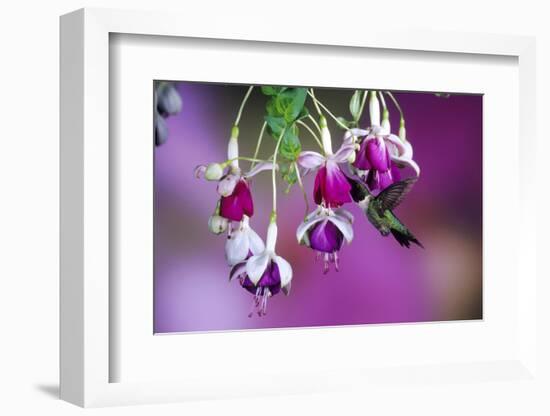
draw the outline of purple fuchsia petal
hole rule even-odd
[[[220,208],[220,215],[228,219],[235,221],[241,221],[244,215],[251,217],[254,211],[251,193],[248,185],[244,179],[241,179],[236,185],[232,194],[226,197],[221,197]]]
[[[321,189],[326,206],[336,208],[348,202],[351,202],[351,195],[350,197],[351,186],[345,176],[336,162],[328,160],[326,164],[326,174],[324,183],[321,183]]]
[[[372,170],[368,173],[366,181],[370,191],[381,191],[393,183],[394,183],[391,170],[381,172],[374,170]]]
[[[390,171],[393,183],[398,182],[401,180],[401,175],[400,170],[396,163],[392,162]]]
[[[314,187],[314,200],[317,205],[321,205],[321,204],[323,200],[323,189],[326,178],[326,172],[327,170],[325,166],[322,166],[318,171],[315,178]]]
[[[242,287],[251,293],[255,295],[259,287],[263,291],[266,287],[270,292],[273,295],[277,294],[281,288],[281,281],[278,267],[276,263],[272,261],[270,261],[266,268],[264,273],[260,279],[257,285],[254,285],[252,281],[248,277],[248,276],[243,279],[242,283]]]
[[[357,168],[363,170],[368,170],[372,168],[372,167],[367,157],[367,143],[369,140],[368,136],[361,144],[359,149],[357,152],[355,162],[352,164]]]
[[[317,251],[328,253],[332,253],[341,249],[344,237],[342,233],[337,226],[327,219],[327,220],[315,224],[309,232],[310,247]]]
[[[387,171],[390,167],[390,157],[388,149],[383,138],[377,137],[368,141],[366,145],[366,155],[371,166],[375,169],[379,171]]]

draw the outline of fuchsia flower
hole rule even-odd
[[[401,176],[398,168],[411,167],[419,175],[420,171],[419,167],[412,158],[412,147],[408,141],[400,139],[397,135],[387,134],[385,130],[377,126],[373,126],[362,141],[353,164],[357,169],[363,171],[362,177],[367,183],[371,191],[381,191],[391,184],[400,180]]]
[[[233,230],[229,235],[225,247],[226,258],[229,265],[233,266],[245,260],[251,256],[262,253],[265,249],[264,243],[255,231],[249,226],[249,217],[245,215],[237,230]]]
[[[353,215],[349,212],[341,208],[334,210],[320,206],[318,206],[316,210],[308,215],[304,221],[299,225],[296,235],[298,242],[307,246],[316,251],[318,257],[323,257],[324,263],[323,269],[324,273],[328,272],[330,263],[334,263],[335,268],[338,272],[339,266],[338,253],[342,247],[344,240],[349,243],[353,240]]]
[[[275,253],[275,245],[277,237],[277,224],[272,220],[268,228],[265,249],[260,253],[252,256],[246,261],[240,262],[233,267],[230,273],[230,281],[238,279],[243,288],[254,295],[251,316],[255,310],[259,316],[266,315],[267,302],[268,298],[275,295],[281,291],[287,295],[290,291],[292,276],[292,267],[287,261]]]
[[[350,192],[351,188],[346,178],[339,165],[341,163],[348,163],[350,157],[354,156],[355,146],[353,143],[346,143],[345,141],[337,152],[333,155],[330,133],[326,125],[326,120],[321,117],[322,139],[325,156],[313,151],[305,151],[300,154],[298,158],[298,163],[304,168],[310,170],[317,170],[317,174],[315,180],[313,197],[316,203],[328,207],[336,208],[348,202],[351,202]]]
[[[233,133],[228,145],[228,161],[224,163],[211,163],[207,165],[200,165],[195,168],[195,176],[199,178],[202,174],[207,180],[214,181],[218,181],[217,191],[221,197],[219,213],[222,217],[232,221],[241,221],[244,216],[252,217],[254,213],[254,207],[248,179],[265,170],[272,170],[273,164],[269,162],[259,163],[247,173],[242,174],[239,166],[238,155],[238,143],[237,139],[238,129]]]

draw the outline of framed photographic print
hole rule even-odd
[[[536,344],[536,288],[534,216],[525,214],[534,197],[526,150],[535,147],[534,112],[524,110],[534,102],[534,42],[531,38],[441,33],[436,36],[376,27],[369,36],[316,29],[307,33],[251,23],[247,36],[234,34],[226,23],[205,28],[197,18],[169,14],[86,9],[61,17],[61,397],[82,407],[290,393],[369,389],[444,381],[537,382],[534,355]]]

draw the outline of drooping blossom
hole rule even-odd
[[[289,263],[284,259],[275,253],[275,245],[277,237],[277,226],[273,219],[268,227],[265,250],[259,254],[253,255],[246,261],[240,262],[233,267],[230,273],[230,281],[237,279],[243,288],[254,295],[252,309],[249,316],[253,315],[254,311],[260,316],[266,315],[267,302],[270,297],[275,295],[281,291],[287,295],[290,291],[292,276],[292,269]]]
[[[251,256],[262,253],[265,249],[264,243],[255,231],[249,226],[249,217],[245,215],[236,230],[232,230],[228,237],[225,246],[226,259],[229,265],[233,266],[245,260]]]
[[[338,253],[342,247],[344,241],[350,243],[353,238],[353,215],[349,212],[341,208],[333,210],[334,209],[318,206],[316,210],[309,214],[304,221],[298,227],[296,235],[298,242],[307,246],[317,252],[317,257],[323,259],[323,272],[327,273],[332,262],[338,272],[339,268],[339,262]]]
[[[330,133],[326,125],[326,120],[321,116],[322,142],[325,156],[317,152],[311,151],[307,151],[301,152],[298,158],[299,165],[308,170],[318,170],[315,179],[313,196],[316,203],[328,207],[336,208],[348,202],[351,202],[350,191],[350,186],[339,164],[349,162],[349,158],[353,156],[355,151],[355,145],[351,143],[343,143],[337,152],[333,154]]]
[[[265,162],[259,163],[247,173],[242,173],[239,165],[238,136],[238,128],[234,127],[232,133],[228,146],[228,161],[221,163],[211,163],[207,165],[200,165],[195,168],[195,174],[197,177],[204,176],[206,180],[214,181],[218,181],[217,191],[220,196],[220,215],[225,218],[232,221],[241,221],[245,215],[249,217],[253,216],[254,212],[254,207],[248,179],[260,172],[266,170],[271,170],[274,165],[270,162]]]
[[[420,168],[412,158],[412,146],[406,141],[393,134],[386,134],[385,129],[375,126],[369,130],[369,134],[362,141],[353,164],[358,170],[362,171],[362,178],[365,180],[371,191],[380,191],[384,189],[388,186],[400,180],[401,176],[398,168],[411,167],[418,176],[420,172]]]

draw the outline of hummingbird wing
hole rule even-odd
[[[412,177],[395,183],[389,186],[379,193],[376,199],[377,204],[376,205],[381,216],[387,210],[392,210],[398,206],[402,202],[404,198],[412,188],[412,187],[418,178],[416,177]]]

